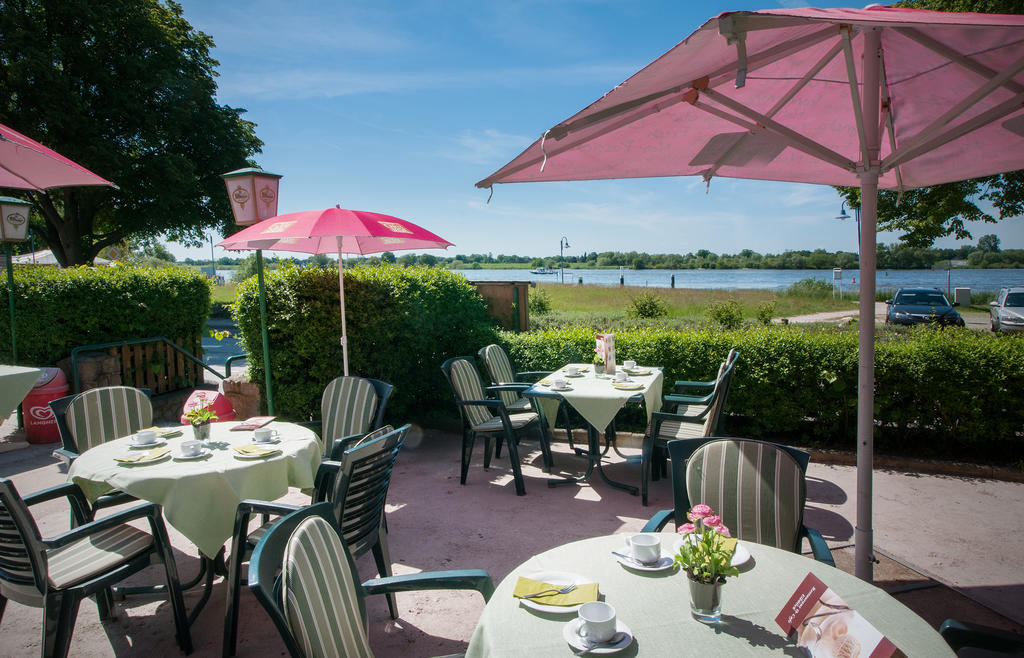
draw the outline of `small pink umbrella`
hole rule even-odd
[[[363,255],[388,251],[437,248],[443,249],[454,244],[411,222],[391,216],[372,212],[342,209],[337,207],[324,210],[304,211],[275,216],[248,227],[224,239],[217,245],[228,250],[274,250],[315,254],[337,253],[339,257],[339,291],[344,375],[349,375],[343,275],[343,253]]]
[[[56,152],[4,125],[0,124],[0,188],[9,188],[39,190],[61,187],[107,185],[115,185]]]

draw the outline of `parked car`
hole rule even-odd
[[[1012,288],[1002,288],[997,296],[996,300],[990,303],[990,324],[992,332],[1024,332],[1024,288],[1020,287]]]
[[[950,303],[942,292],[934,288],[900,288],[891,299],[885,301],[888,306],[885,324],[899,325],[936,324],[940,326],[965,326],[965,322],[961,316]]]

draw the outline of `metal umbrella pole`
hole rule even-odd
[[[267,314],[262,250],[256,250],[256,260],[261,324],[265,382],[267,397],[267,409],[269,415],[275,415],[270,367],[270,357]]]
[[[7,274],[7,284],[9,303],[11,344],[12,354],[12,360],[11,365],[17,365],[18,359],[16,340],[15,315],[14,289],[12,255],[13,244],[5,251]],[[17,425],[19,428],[24,426],[22,405],[19,403],[17,407]]]

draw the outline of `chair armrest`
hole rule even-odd
[[[1024,649],[1024,636],[995,628],[961,621],[953,619],[947,619],[941,625],[938,631],[955,652],[965,647],[972,647],[999,652],[1004,652],[1008,655],[1019,655]]]
[[[335,439],[328,453],[328,459],[336,461],[340,460],[343,454],[351,445],[364,437],[366,433],[356,433]]]
[[[325,460],[320,463],[314,479],[314,486],[315,492],[313,502],[322,502],[326,501],[327,493],[333,484],[334,480],[340,470],[341,465],[340,461]]]
[[[456,404],[463,406],[482,406],[494,409],[497,411],[505,410],[505,406],[502,400],[459,400]]]
[[[653,516],[651,518],[643,528],[641,532],[659,532],[663,530],[674,517],[674,510],[668,509],[659,511]]]
[[[75,519],[78,524],[85,524],[92,520],[92,509],[80,488],[75,484],[68,482],[23,496],[24,503],[29,506],[63,497],[67,498],[72,510]]]
[[[363,583],[362,587],[366,595],[427,590],[459,590],[470,589],[480,592],[487,602],[494,591],[494,586],[489,574],[485,571],[475,569],[432,572],[428,572],[372,579]]]
[[[79,453],[63,448],[58,448],[52,451],[52,455],[59,458],[66,460],[68,464],[72,463],[79,455]]]
[[[516,373],[515,378],[518,381],[527,381],[534,383],[538,380],[551,375],[553,371],[526,371],[522,372]]]
[[[141,505],[116,513],[98,520],[91,521],[54,537],[41,540],[49,548],[58,548],[82,539],[96,532],[110,528],[140,518],[148,518],[151,526],[160,519],[160,507],[153,503],[146,503]]]
[[[708,382],[704,381],[692,381],[678,380],[674,383],[673,390],[677,393],[682,393],[683,389],[700,388],[714,388],[716,381],[712,381]]]
[[[835,567],[834,559],[828,546],[818,530],[804,526],[801,531],[801,536],[806,537],[810,545],[814,559],[825,564]]]
[[[531,388],[534,384],[527,383],[508,383],[493,385],[485,387],[486,391],[490,392],[509,391],[522,392]]]
[[[664,395],[664,401],[679,404],[708,404],[713,398],[714,394],[712,393],[705,396],[695,396],[672,394]]]

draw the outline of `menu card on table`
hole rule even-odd
[[[608,333],[604,334],[596,334],[597,353],[604,359],[605,373],[611,375],[615,374],[615,353],[614,334]]]
[[[264,417],[252,417],[235,426],[231,431],[250,431],[264,426],[273,421],[277,417],[273,416],[266,416]]]
[[[808,573],[775,621],[788,636],[796,636],[797,646],[814,658],[877,658],[904,657],[903,653],[857,612],[851,608],[832,590],[813,574]]]

